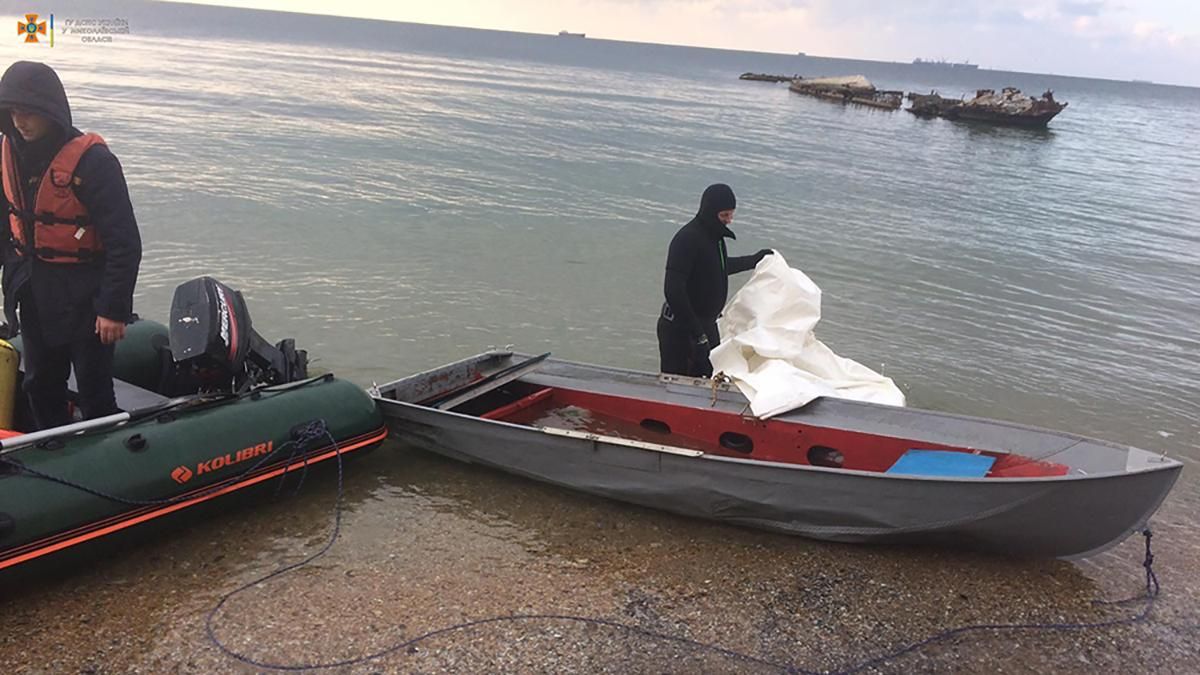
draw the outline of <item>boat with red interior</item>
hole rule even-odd
[[[372,393],[397,438],[426,450],[588,493],[682,514],[839,542],[936,544],[1022,556],[1079,557],[1105,550],[1145,526],[1179,476],[1182,464],[1163,455],[1081,436],[975,417],[823,397],[781,416],[761,420],[749,415],[746,398],[730,384],[492,351],[376,387]]]

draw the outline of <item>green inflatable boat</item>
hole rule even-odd
[[[289,339],[270,346],[253,329],[241,294],[206,276],[178,287],[172,304],[170,328],[145,319],[132,323],[117,348],[114,367],[117,402],[123,413],[47,430],[29,431],[28,414],[16,409],[17,428],[0,441],[0,579],[93,550],[95,546],[177,526],[187,512],[198,513],[210,508],[226,509],[239,496],[252,496],[255,487],[270,487],[290,473],[333,462],[381,443],[388,434],[375,404],[365,390],[330,375],[308,377],[306,354]],[[11,343],[19,352],[22,345],[18,336]]]

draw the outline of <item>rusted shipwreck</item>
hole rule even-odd
[[[800,75],[776,75],[761,73],[746,72],[739,76],[739,80],[763,81],[768,82],[789,82],[796,79],[800,79]]]
[[[790,90],[797,93],[838,102],[861,105],[890,110],[895,110],[901,108],[903,92],[898,91],[878,90],[871,82],[861,75],[856,76],[815,78],[807,79],[794,79],[789,86]]]
[[[1069,104],[1055,100],[1051,91],[1046,91],[1041,97],[1033,98],[1012,87],[1007,87],[998,93],[990,89],[977,90],[975,97],[969,100],[945,98],[934,92],[927,94],[908,93],[907,97],[911,103],[909,112],[922,117],[941,117],[947,119],[985,122],[995,124],[1036,128],[1044,127]]]

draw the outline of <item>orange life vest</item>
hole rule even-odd
[[[27,208],[16,169],[14,150],[8,137],[3,138],[2,157],[3,189],[8,202],[10,229],[18,254],[27,255],[30,250],[41,260],[56,263],[79,263],[93,260],[101,254],[103,247],[93,227],[85,207],[75,194],[74,187],[81,183],[75,173],[78,163],[85,152],[95,144],[104,144],[104,140],[96,133],[85,133],[66,142],[51,162],[38,187],[32,209]],[[32,224],[32,248],[26,233]]]

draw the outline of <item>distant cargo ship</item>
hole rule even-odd
[[[915,66],[950,69],[961,70],[977,70],[980,66],[965,61],[960,63],[949,62],[943,59],[937,60],[928,60],[917,58],[911,62]]]
[[[563,30],[558,33],[558,37],[586,38],[586,33],[574,33]]]

